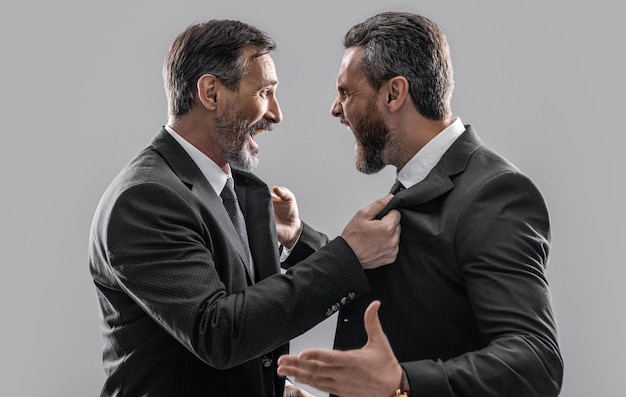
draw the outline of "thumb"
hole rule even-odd
[[[368,219],[373,219],[384,209],[394,196],[391,193],[386,196],[378,199],[373,202],[360,210],[361,213]]]
[[[273,186],[272,191],[272,193],[280,197],[281,197],[285,194],[283,188],[279,186]]]
[[[281,199],[286,201],[292,198],[293,194],[288,188],[280,186],[274,186],[272,189],[272,193],[279,197]]]
[[[383,330],[379,319],[378,312],[381,302],[377,300],[373,300],[366,309],[364,315],[364,324],[368,339],[367,345],[379,343],[386,340],[386,337]]]

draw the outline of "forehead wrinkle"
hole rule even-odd
[[[252,56],[248,57],[248,66],[246,76],[245,76],[248,81],[248,86],[252,92],[278,85],[278,81],[276,76],[275,67],[272,59],[268,52],[259,56]]]

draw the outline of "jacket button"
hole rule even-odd
[[[266,368],[267,368],[271,366],[273,362],[272,358],[267,355],[266,355],[261,358],[262,365]]]

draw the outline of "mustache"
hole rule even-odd
[[[266,119],[263,119],[251,126],[250,129],[254,131],[260,130],[265,131],[272,131],[273,127],[273,123]]]

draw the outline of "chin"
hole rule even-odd
[[[239,159],[238,161],[234,161],[230,163],[231,167],[238,170],[248,172],[252,172],[258,167],[259,161],[258,157],[254,156],[255,157],[248,157],[244,159]]]
[[[364,159],[358,156],[355,165],[357,170],[362,173],[368,175],[375,174],[382,170],[385,166],[384,161],[377,159]]]

